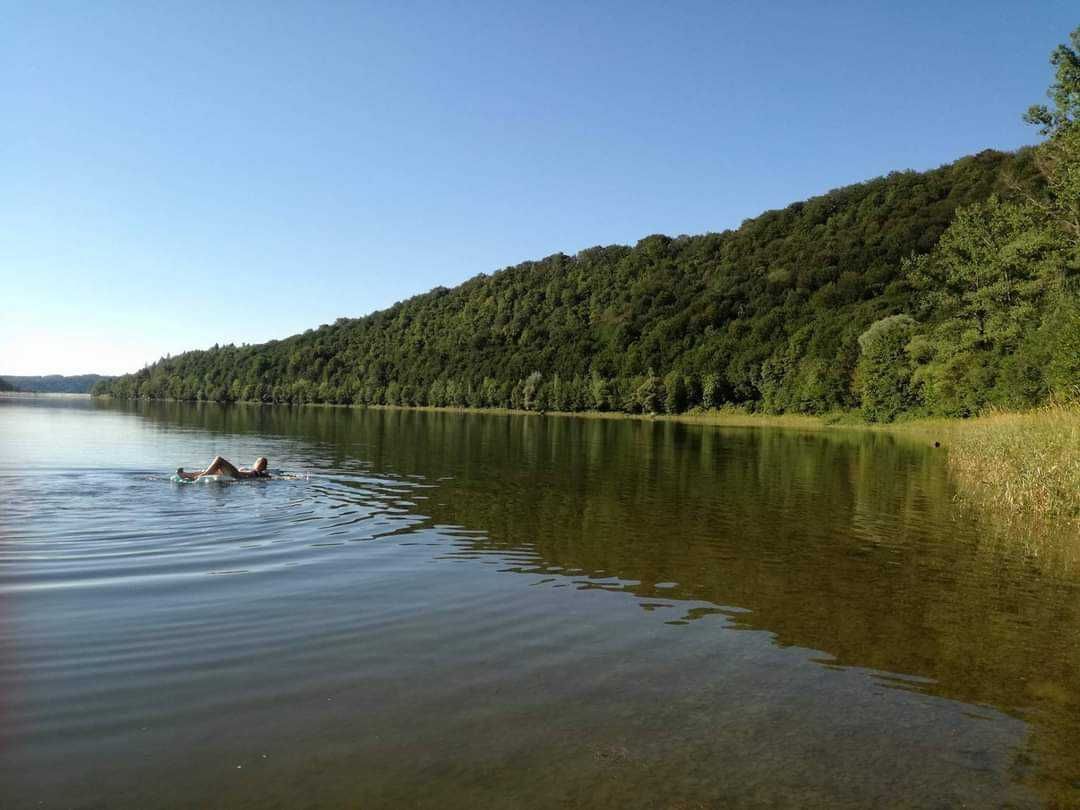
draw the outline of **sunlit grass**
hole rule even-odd
[[[993,413],[965,422],[941,424],[947,442],[948,460],[962,495],[997,510],[1080,527],[1080,403],[1056,403],[1025,413]]]

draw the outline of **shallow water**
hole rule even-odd
[[[942,453],[889,435],[724,428],[630,421],[361,410],[107,404],[83,400],[0,399],[0,807],[28,807],[831,807],[1080,806],[1080,564],[1074,549],[1050,536],[1020,541],[956,506]],[[246,464],[261,454],[294,479],[190,486],[167,480],[177,466],[196,469],[218,453]]]

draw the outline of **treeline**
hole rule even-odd
[[[89,393],[97,383],[110,380],[110,377],[96,374],[66,376],[62,375],[37,375],[33,376],[15,375],[6,375],[0,380],[0,384],[6,383],[10,386],[9,390],[15,390],[39,393]]]
[[[1073,34],[1073,46],[1057,49],[1053,108],[1034,107],[1027,116],[1049,136],[1041,146],[1010,153],[987,151],[926,173],[898,172],[762,215],[733,231],[690,237],[648,236],[633,247],[610,246],[529,262],[446,289],[437,289],[361,319],[344,319],[284,340],[253,346],[225,346],[168,357],[136,373],[98,384],[94,393],[125,398],[302,403],[380,404],[658,412],[736,404],[767,411],[815,413],[861,407],[870,419],[890,420],[904,411],[966,415],[990,405],[1021,407],[1070,393],[1080,380],[1080,318],[1075,287],[1080,254],[1080,59],[1080,34]]]

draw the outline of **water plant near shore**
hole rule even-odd
[[[1019,413],[993,412],[968,422],[942,423],[940,432],[947,442],[948,462],[959,488],[962,499],[1025,521],[1035,520],[1039,524],[1048,521],[1065,524],[1080,532],[1080,402],[1053,402],[1034,411]]]

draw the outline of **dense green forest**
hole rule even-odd
[[[94,374],[68,376],[60,375],[40,375],[36,376],[6,375],[0,379],[0,383],[6,382],[12,387],[6,390],[16,390],[40,393],[89,393],[96,384],[103,381],[108,382],[111,378],[106,376]]]
[[[253,346],[226,345],[166,358],[138,372],[95,385],[97,395],[188,400],[421,405],[673,413],[731,403],[762,411],[816,413],[860,407],[868,419],[888,421],[905,412],[965,416],[989,406],[1021,407],[1077,394],[1080,370],[1080,39],[1080,28],[1051,57],[1057,75],[1049,93],[1053,105],[1032,107],[1025,117],[1047,137],[1041,145],[1011,153],[987,151],[928,172],[901,171],[763,214],[732,231],[695,236],[648,236],[633,246],[594,247],[572,256],[559,254],[472,279],[453,289],[439,288],[363,318],[340,320],[286,339]]]
[[[17,387],[9,383],[4,379],[0,377],[0,392],[10,392],[18,390]]]

